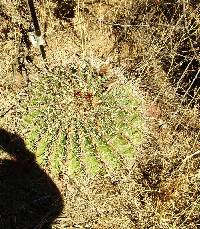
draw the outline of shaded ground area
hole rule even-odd
[[[34,155],[29,151],[26,148],[22,139],[18,135],[10,133],[3,129],[0,129],[0,149],[7,153],[12,158],[8,159],[1,159],[0,162],[0,228],[9,229],[20,229],[43,228],[45,229],[50,228],[53,221],[61,212],[63,205],[61,196],[59,190],[49,176],[39,167],[35,161]]]
[[[67,20],[74,17],[75,15],[75,8],[76,4],[74,0],[63,1],[61,0],[55,0],[56,4],[56,6],[54,10],[54,13],[56,17],[63,20]]]

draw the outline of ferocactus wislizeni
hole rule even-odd
[[[133,87],[131,82],[121,82],[118,78],[113,79],[112,75],[106,73],[102,75],[89,64],[87,63],[83,66],[71,66],[69,71],[55,69],[33,84],[30,88],[30,98],[22,104],[21,113],[22,120],[20,128],[24,133],[26,143],[28,148],[35,153],[39,164],[45,164],[56,172],[67,171],[70,177],[77,176],[82,174],[92,176],[109,173],[115,171],[128,164],[134,157],[137,145],[141,143],[143,134],[143,121],[139,110],[140,104],[140,100],[133,95]]]

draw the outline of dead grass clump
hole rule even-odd
[[[167,228],[171,227],[180,228],[197,228],[199,212],[198,208],[199,198],[199,188],[195,177],[198,172],[198,165],[199,161],[198,157],[191,160],[187,167],[182,170],[182,164],[185,159],[199,149],[199,105],[199,21],[198,16],[194,16],[199,10],[199,4],[196,4],[194,9],[192,3],[187,4],[182,2],[177,3],[173,1],[148,1],[148,5],[141,1],[139,5],[134,5],[131,15],[119,14],[118,19],[120,22],[114,29],[116,39],[120,47],[118,50],[122,55],[119,61],[128,63],[127,69],[131,74],[132,79],[136,79],[140,82],[141,88],[144,91],[145,101],[150,101],[146,104],[147,114],[151,121],[149,135],[149,140],[138,156],[138,165],[139,169],[138,176],[138,181],[147,192],[143,200],[145,212],[155,210],[152,219],[157,228]],[[145,221],[141,220],[141,228],[145,228]]]
[[[192,4],[178,3],[171,1],[161,1],[156,4],[156,1],[151,1],[146,6],[145,3],[133,7],[132,14],[125,16],[121,13],[118,17],[120,22],[114,30],[116,35],[117,42],[122,45],[129,44],[129,50],[127,60],[131,62],[131,71],[135,73],[133,75],[138,76],[144,80],[148,77],[150,86],[155,81],[158,87],[160,84],[161,89],[168,87],[168,85],[162,83],[164,78],[176,89],[177,97],[182,98],[182,103],[187,104],[189,103],[194,106],[197,102],[199,95],[199,23],[198,14],[199,8],[199,4],[194,9]],[[160,69],[159,76],[151,76],[154,69]],[[162,78],[162,70],[166,77]],[[126,24],[126,29],[124,28]]]

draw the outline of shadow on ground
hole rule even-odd
[[[55,9],[54,10],[54,15],[58,18],[62,20],[68,20],[74,17],[75,15],[75,10],[76,4],[74,0],[54,0],[54,1],[56,4],[57,5]]]
[[[12,159],[0,159],[0,228],[9,229],[50,229],[52,223],[61,212],[63,206],[63,202],[59,190],[51,179],[39,166],[36,162],[33,154],[27,149],[23,140],[18,135],[10,133],[3,129],[0,129],[0,148],[5,152],[10,155]]]

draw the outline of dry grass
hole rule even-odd
[[[44,69],[44,64],[38,50],[30,46],[27,37],[30,19],[25,6],[25,1],[1,1],[0,14],[2,18],[0,38],[0,45],[2,52],[0,59],[1,79],[0,83],[1,117],[0,123],[1,127],[14,131],[19,130],[22,101],[29,97],[41,78],[55,71],[55,80],[67,70],[72,63],[78,68],[87,60],[99,75],[116,76],[132,82],[135,94],[141,102],[140,111],[145,121],[144,138],[143,143],[137,147],[132,167],[124,168],[114,173],[110,173],[93,177],[85,176],[83,180],[72,178],[64,170],[58,175],[51,173],[62,193],[65,203],[65,207],[62,214],[56,221],[52,228],[156,228],[177,229],[200,228],[200,186],[200,162],[199,158],[200,140],[199,104],[200,100],[200,49],[200,6],[199,1],[144,0],[126,1],[111,0],[105,1],[66,1],[62,5],[60,0],[37,1],[37,8],[40,21],[45,37],[48,70]],[[24,135],[24,129],[19,134]],[[51,168],[44,167],[49,172]]]

